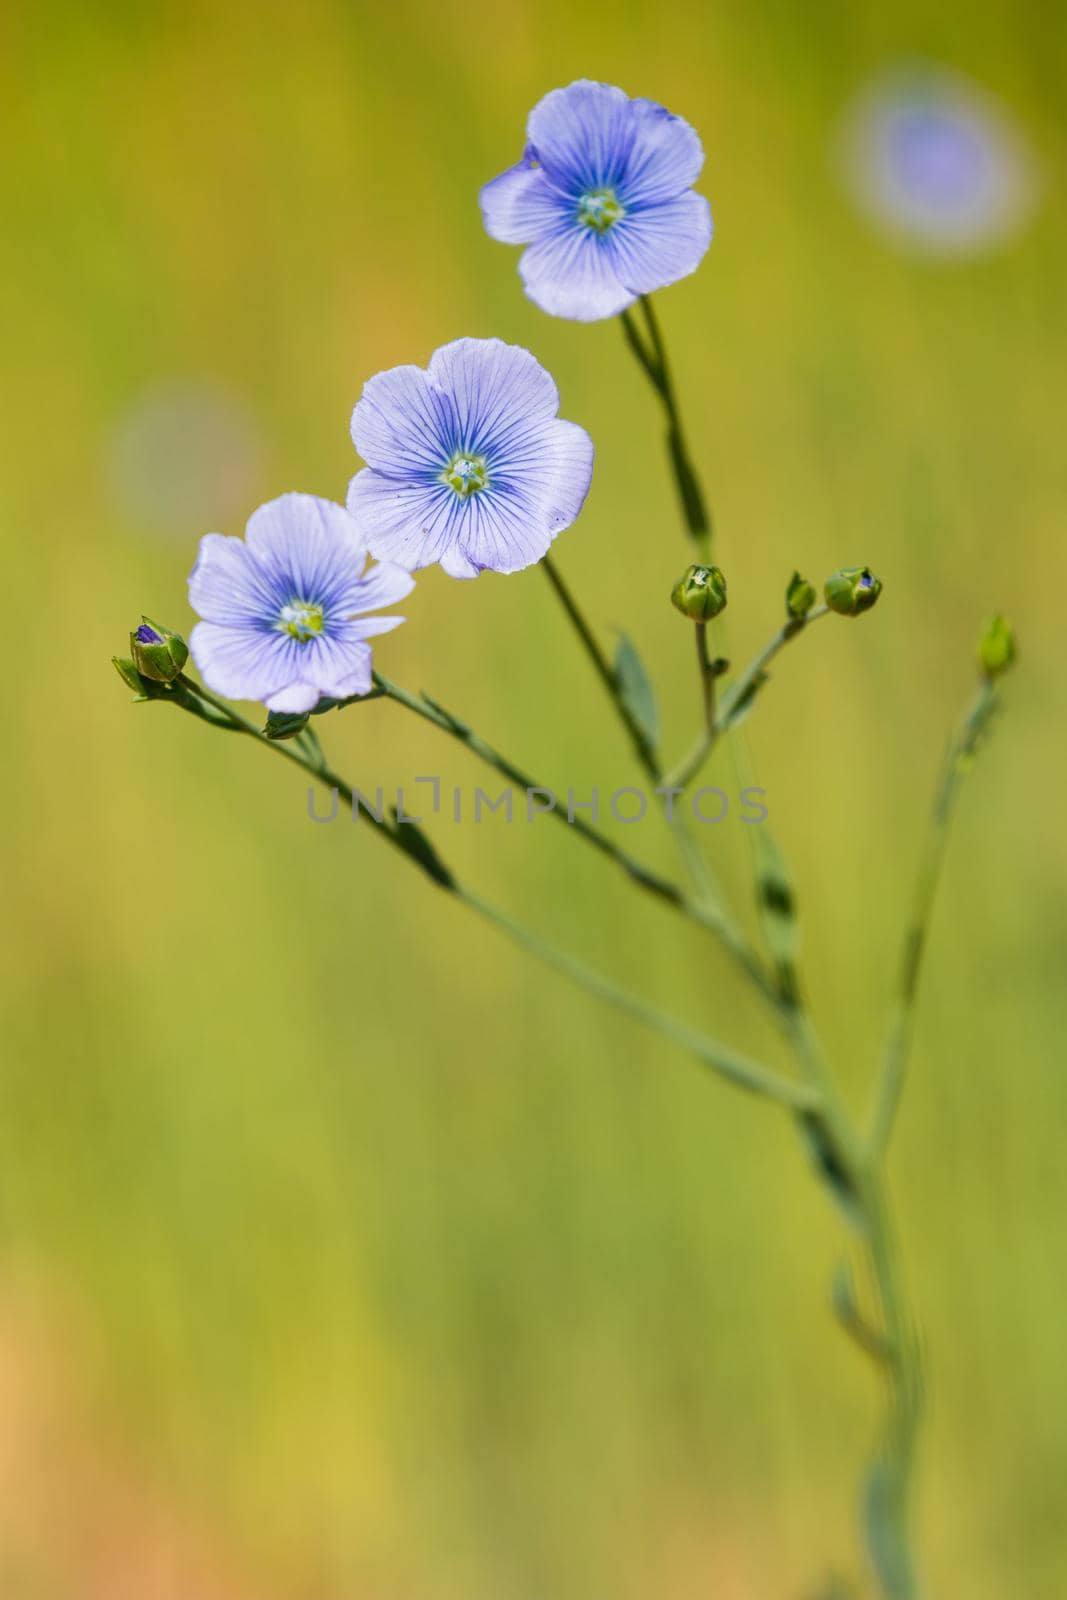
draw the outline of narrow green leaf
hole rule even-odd
[[[432,880],[445,889],[453,890],[457,887],[452,873],[443,862],[426,835],[414,822],[399,822],[396,810],[392,809],[394,822],[393,837],[400,848],[428,874]]]
[[[732,695],[728,692],[719,719],[721,730],[738,727],[745,721],[752,711],[758,694],[769,678],[769,674],[764,672],[758,674],[742,688],[740,694]]]
[[[622,632],[619,636],[613,670],[619,697],[642,734],[651,750],[656,750],[659,742],[659,722],[657,705],[651,681],[635,646],[626,633]]]
[[[795,999],[797,992],[795,969],[799,940],[795,895],[785,859],[767,825],[763,823],[752,829],[756,860],[756,881],[758,909],[768,946],[777,968],[783,991]]]

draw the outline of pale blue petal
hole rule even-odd
[[[407,597],[415,587],[415,580],[406,569],[390,563],[379,563],[368,571],[365,577],[343,593],[335,602],[335,610],[356,613],[372,611],[394,604]]]
[[[372,685],[371,675],[372,651],[357,631],[355,624],[350,624],[338,636],[324,635],[304,645],[295,644],[301,681],[313,682],[320,695],[332,698],[343,698],[349,695],[369,692]],[[388,623],[390,619],[366,619]],[[387,627],[379,631],[389,631]]]
[[[357,451],[367,464],[381,472],[407,476],[416,470],[438,474],[449,453],[454,421],[447,399],[434,387],[425,371],[409,364],[378,374],[367,382],[352,414],[351,433]]]
[[[439,348],[432,357],[428,369],[430,380],[449,396],[458,431],[453,444],[493,457],[513,437],[557,415],[560,395],[553,379],[529,351],[494,338],[483,340],[464,338]]]
[[[188,581],[189,603],[199,615],[213,622],[238,625],[252,623],[275,603],[275,592],[268,576],[250,554],[243,540],[212,533],[201,538],[197,559]]]
[[[694,184],[703,166],[704,154],[699,136],[689,123],[651,100],[635,99],[630,102],[630,140],[624,169],[619,180],[620,196],[628,206],[640,206],[657,203],[677,197]]]
[[[360,641],[389,633],[406,620],[403,616],[391,615],[383,617],[359,617],[348,621],[345,625],[342,633],[338,636],[339,642]]]
[[[366,547],[354,522],[345,509],[336,503],[307,494],[289,493],[259,507],[246,524],[246,547],[284,585],[288,585],[292,595],[325,603],[337,586],[360,578],[366,559]]]
[[[528,157],[482,187],[480,201],[485,228],[492,238],[508,244],[529,244],[574,216],[575,208],[573,199],[554,188],[536,161]]]
[[[462,508],[454,493],[443,484],[418,480],[406,481],[366,468],[353,478],[348,491],[348,506],[363,530],[372,554],[382,562],[395,563],[411,571],[437,562],[454,540],[453,521]]]
[[[712,219],[707,200],[690,190],[672,200],[624,217],[605,238],[619,280],[633,293],[647,294],[673,283],[695,271],[706,253],[712,238]]]
[[[530,113],[527,125],[529,151],[539,160],[554,184],[576,193],[583,188],[614,185],[624,168],[633,136],[630,100],[621,89],[589,80],[579,80],[566,87],[549,92]]]
[[[192,629],[189,642],[191,654],[200,674],[209,688],[226,697],[245,700],[264,700],[291,680],[292,674],[284,635],[248,627],[234,627],[203,620]]]
[[[287,685],[263,700],[268,711],[293,714],[310,712],[327,692],[330,698],[344,698],[347,693],[359,693],[367,691],[358,689],[341,693],[332,690],[324,691],[312,683],[297,681]]]
[[[615,315],[634,303],[636,292],[623,285],[617,274],[612,253],[604,247],[605,240],[593,230],[576,226],[548,237],[527,248],[520,260],[519,270],[527,294],[542,309],[551,314],[581,321],[592,321]]]

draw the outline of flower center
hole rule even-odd
[[[588,191],[580,196],[578,203],[577,218],[579,223],[592,229],[600,234],[604,234],[625,215],[625,209],[611,188],[602,188]]]
[[[442,474],[442,481],[446,484],[463,500],[488,487],[488,466],[484,457],[468,455],[458,452],[452,458]]]
[[[319,605],[295,599],[281,609],[278,624],[279,630],[287,633],[299,642],[305,643],[323,632],[325,618],[323,608]]]

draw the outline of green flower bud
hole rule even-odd
[[[276,741],[282,741],[294,738],[302,732],[309,722],[309,713],[289,713],[273,711],[268,713],[263,731],[267,738]]]
[[[158,682],[169,683],[180,674],[188,658],[188,648],[180,636],[143,618],[142,623],[130,636],[133,664],[140,675]]]
[[[881,592],[882,582],[867,567],[843,569],[833,574],[825,583],[824,594],[827,605],[838,614],[849,616],[857,616],[874,606]]]
[[[979,658],[983,671],[989,679],[995,678],[1010,668],[1016,659],[1016,643],[1014,631],[999,613],[989,621],[980,643]]]
[[[727,589],[725,577],[720,569],[714,566],[692,565],[672,589],[671,600],[675,607],[685,615],[696,622],[705,622],[721,613],[727,604]]]
[[[787,587],[785,599],[787,611],[791,618],[805,618],[816,602],[817,592],[814,586],[796,570]]]

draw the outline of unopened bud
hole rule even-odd
[[[789,616],[793,618],[805,618],[816,602],[817,594],[815,587],[796,570],[786,589],[786,606]]]
[[[825,583],[824,594],[827,605],[836,613],[848,616],[857,616],[870,609],[876,602],[881,592],[882,582],[866,567],[842,570],[832,575]]]
[[[135,668],[142,676],[158,682],[169,683],[180,674],[188,658],[188,648],[180,636],[143,618],[141,624],[130,636],[131,652]]]
[[[1017,649],[1014,631],[1002,616],[998,615],[989,620],[980,643],[979,658],[982,669],[988,678],[994,678],[1009,670],[1016,658]]]
[[[725,577],[720,569],[715,566],[692,565],[673,588],[671,595],[672,602],[679,611],[696,622],[705,622],[719,615],[727,604],[727,589]]]

